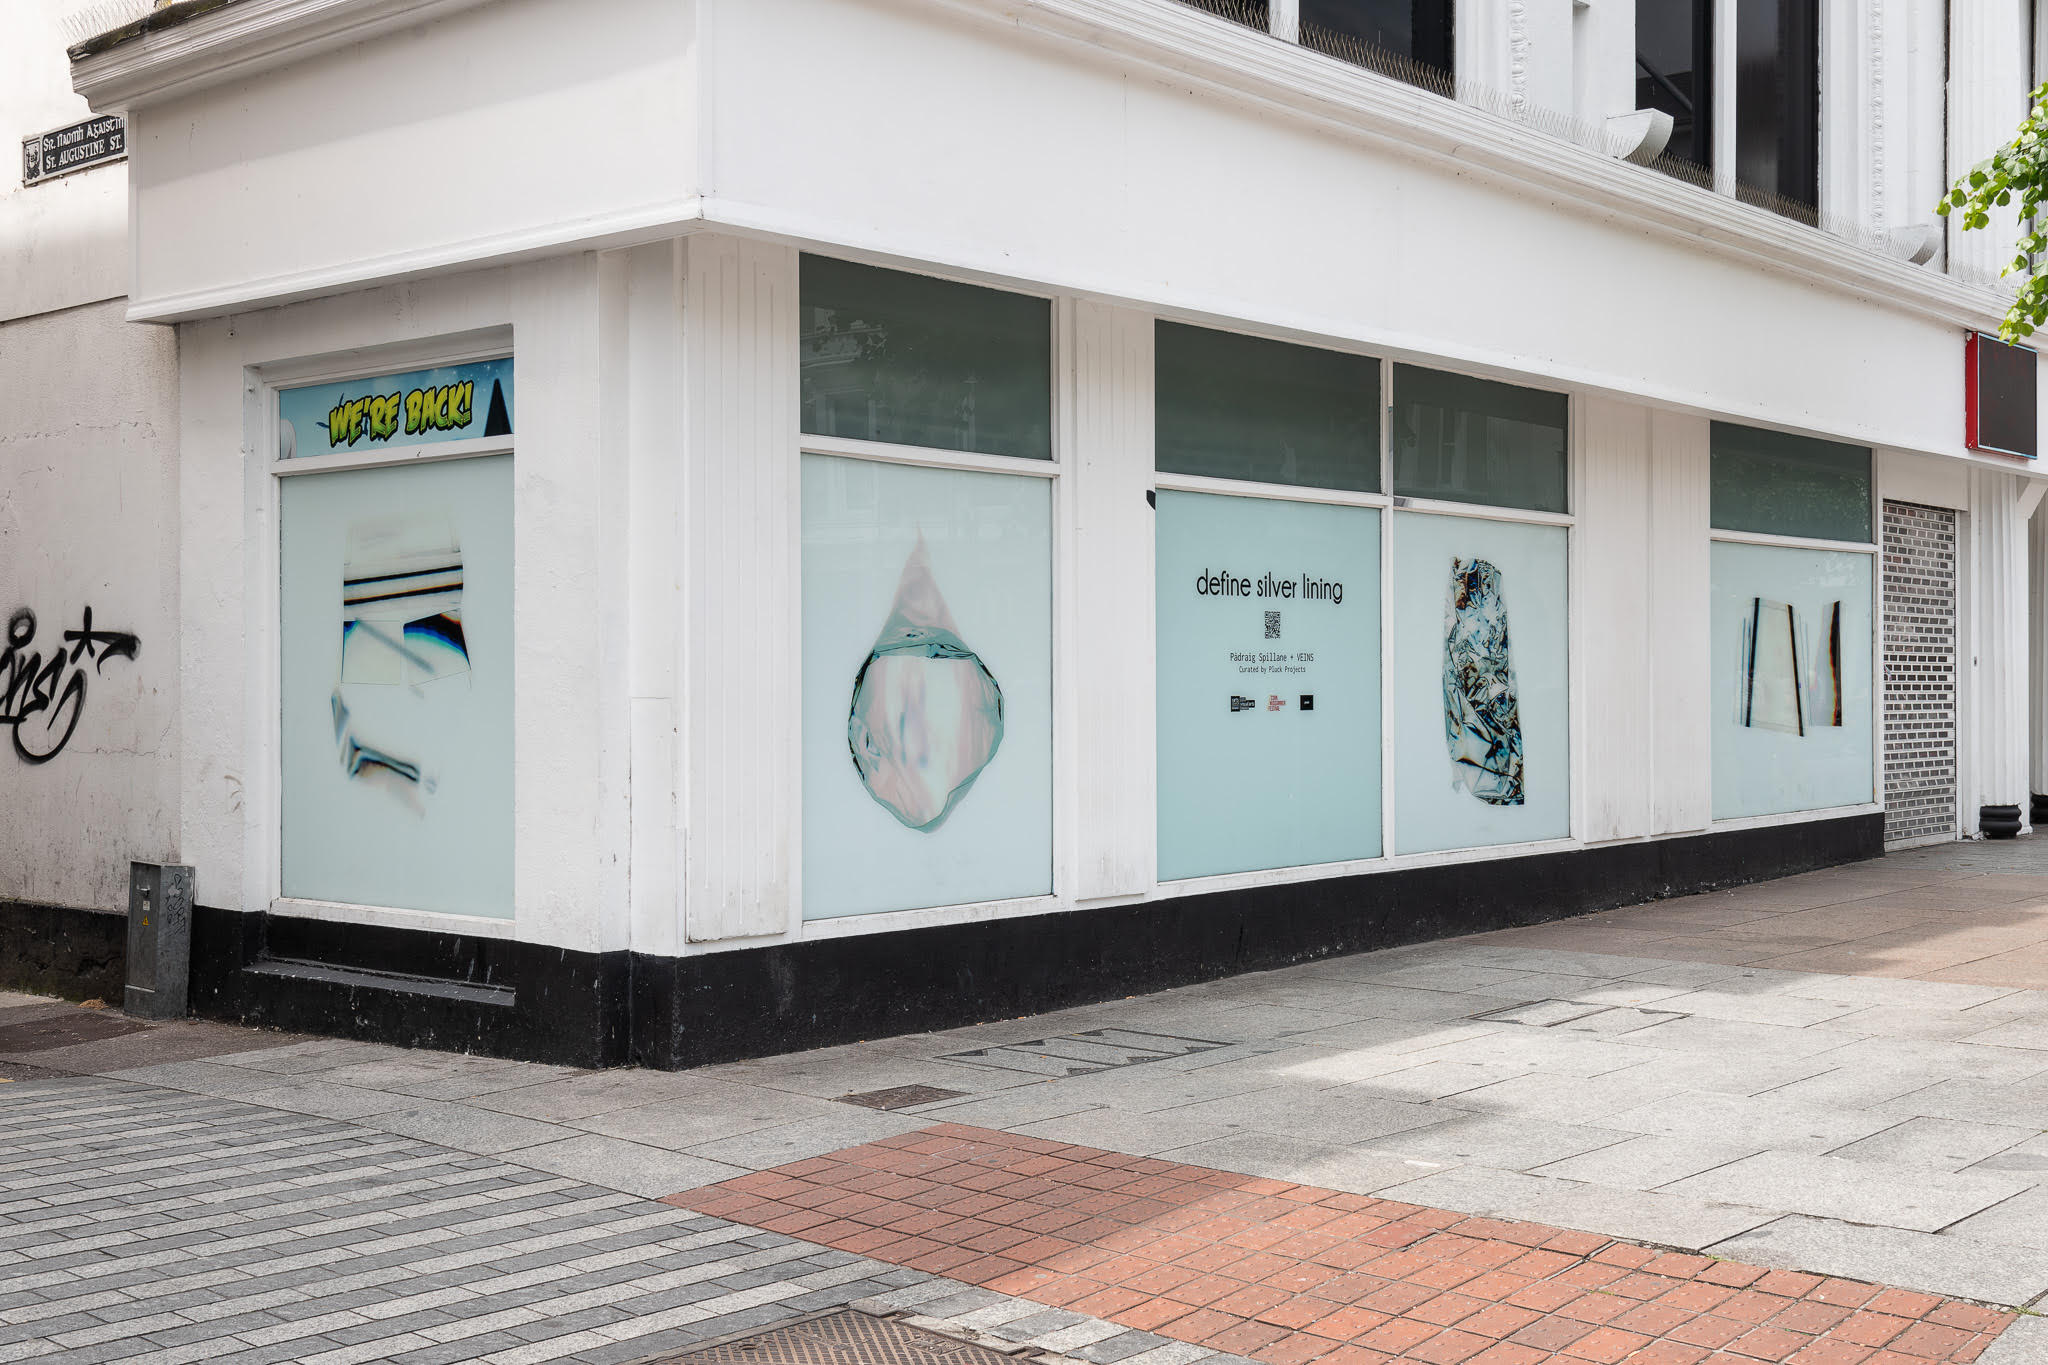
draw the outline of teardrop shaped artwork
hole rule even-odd
[[[1508,618],[1499,569],[1488,560],[1453,558],[1446,602],[1443,686],[1446,734],[1453,787],[1495,807],[1524,805],[1524,758],[1516,680],[1510,651]]]
[[[899,579],[891,612],[855,680],[848,723],[848,742],[857,771],[871,796],[908,828],[929,833],[941,826],[995,755],[1004,735],[1003,696],[993,674],[962,639],[932,572],[928,547],[921,532]]]

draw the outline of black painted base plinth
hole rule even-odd
[[[2022,826],[2020,806],[2016,805],[1987,805],[1980,808],[1979,825],[1980,831],[1986,839],[2008,839],[2016,837]]]
[[[1883,817],[1868,815],[1182,896],[1138,904],[674,957],[622,952],[585,953],[512,941],[195,908],[191,997],[193,1013],[249,1024],[581,1066],[636,1064],[671,1069],[1040,1012],[1337,955],[1533,923],[1882,856]],[[0,903],[0,985],[79,994],[54,983],[92,979],[106,999],[119,994],[123,917]],[[10,945],[42,945],[27,957]]]

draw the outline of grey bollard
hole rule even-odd
[[[183,1018],[187,1014],[188,998],[193,871],[190,866],[131,862],[128,917],[127,968],[124,1008],[129,1015],[151,1019]]]

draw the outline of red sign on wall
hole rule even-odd
[[[1971,449],[2031,459],[2039,455],[2039,381],[2037,352],[2032,348],[2007,344],[1992,336],[1971,331],[1966,338],[1966,445]]]

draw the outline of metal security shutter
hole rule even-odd
[[[1883,599],[1885,840],[1889,847],[1955,837],[1957,830],[1957,656],[1956,513],[1952,510],[1886,500],[1883,506],[1882,553]]]

